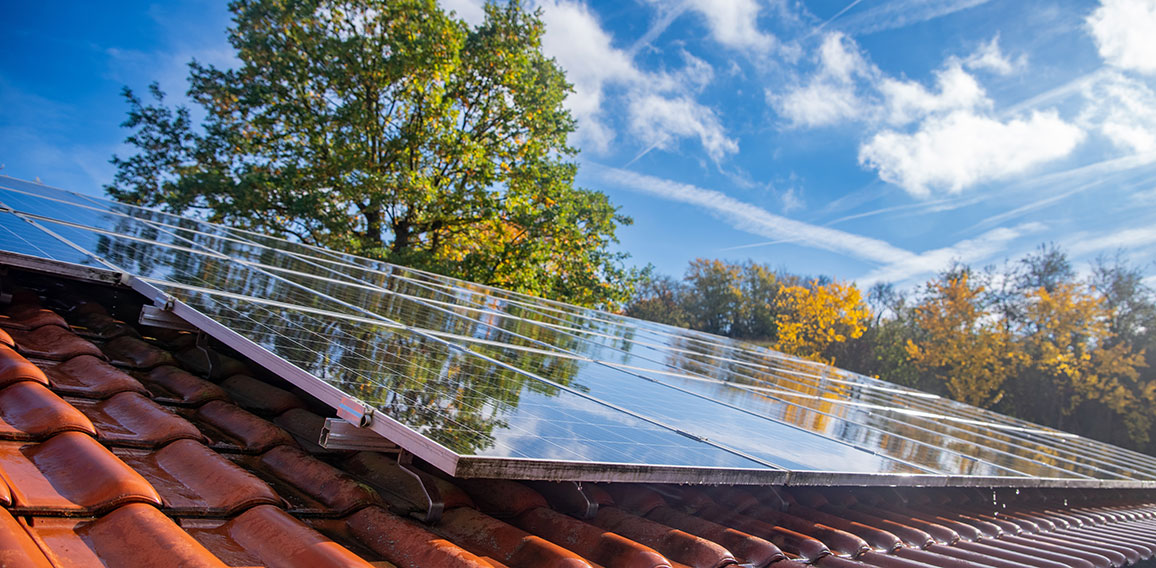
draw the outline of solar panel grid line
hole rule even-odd
[[[108,268],[119,271],[120,269],[107,261],[62,237],[40,223],[36,223],[36,218],[22,213],[13,211],[13,214],[50,237],[54,238],[68,247],[92,259],[96,262]],[[0,204],[4,204],[1,200]]]
[[[551,324],[547,322],[536,321],[536,325],[542,325],[546,326],[555,325],[568,329],[562,333],[569,334],[585,334],[584,341],[591,341],[590,335],[600,333],[592,330],[591,326],[604,326],[614,326],[617,331],[625,327],[620,316],[605,314],[601,317],[589,317],[587,321],[593,321],[583,329],[574,328],[571,322],[571,317],[581,317],[590,316],[591,312],[587,310],[564,306],[550,305],[547,310],[541,301],[536,304],[532,301],[527,301],[525,297],[518,298],[514,295],[502,293],[495,293],[495,295],[507,298],[515,296],[514,300],[491,301],[492,309],[481,303],[473,308],[483,307],[491,314],[505,318],[518,319],[519,317],[503,311],[498,311],[498,307],[509,311],[512,305],[536,311],[544,317],[548,317],[566,322],[562,324]],[[751,349],[720,338],[700,338],[696,336],[692,339],[696,345],[703,349],[714,347],[726,351],[737,352],[743,356],[757,359],[756,365],[766,368],[777,367],[779,372],[796,373],[801,375],[808,374],[788,367],[796,367],[815,370],[823,372],[823,376],[813,376],[815,380],[830,383],[842,382],[851,384],[857,389],[871,390],[872,386],[880,381],[875,380],[867,381],[860,377],[851,380],[837,379],[831,376],[842,372],[835,371],[807,362],[779,355],[769,357],[779,362],[774,365],[770,365],[765,354],[755,355],[758,351],[763,351],[762,348]],[[464,307],[458,303],[444,302],[430,298],[425,298],[408,294],[402,294],[394,290],[382,290],[383,293],[390,293],[395,296],[401,295],[411,302],[416,302],[426,307],[433,305],[439,305],[444,309],[451,309]],[[961,412],[967,415],[977,415],[986,418],[992,417],[987,413],[977,413],[973,409],[963,408],[959,406],[940,403],[936,400],[930,407],[944,411],[952,411]],[[1120,460],[1125,461],[1136,456],[1130,456],[1131,452],[1121,451],[1116,453],[1117,448],[1100,448],[1098,443],[1082,440],[1079,440],[1081,446],[1087,446],[1099,450],[1109,449],[1108,453],[1114,456],[1112,461]],[[377,282],[372,286],[359,286],[357,282],[349,282],[348,280],[358,280],[357,278],[343,275],[344,280],[330,279],[332,283],[344,286],[358,288],[364,291],[371,291],[375,288],[381,288]],[[925,394],[923,397],[910,395],[912,391],[904,392],[900,389],[881,387],[888,390],[882,392],[898,391],[908,397],[923,400],[917,401],[927,408],[928,402]],[[276,280],[277,276],[268,272],[275,272],[292,273],[292,269],[281,266],[267,266],[266,274]],[[660,337],[671,337],[671,333],[653,332],[654,326],[638,326],[642,332]],[[390,274],[415,274],[414,272],[389,266]],[[473,297],[479,297],[473,286],[461,286],[465,291]],[[651,345],[650,348],[660,351],[664,349],[668,350],[676,347],[670,345]],[[997,425],[1010,419],[996,415],[997,421],[987,422],[989,426]],[[608,361],[604,361],[600,359],[588,357],[587,359],[598,365],[607,366]],[[380,267],[381,263],[365,260],[361,264]],[[514,349],[518,348],[525,349],[525,346],[506,345],[503,349]],[[890,412],[903,412],[903,408],[888,407]],[[451,297],[460,300],[462,296],[460,289],[456,295],[451,292]],[[549,353],[554,346],[546,344],[542,351]],[[316,274],[304,274],[308,278],[326,278]],[[603,333],[604,339],[614,340],[619,338],[611,336],[607,333]],[[688,355],[701,355],[703,353],[688,349]],[[425,278],[432,279],[439,278],[427,273],[421,275]],[[216,234],[208,235],[206,232],[205,235],[214,238],[229,238]],[[1039,429],[1040,438],[1047,435],[1045,430]],[[149,220],[150,224],[154,226],[161,223],[155,220]],[[822,477],[818,474],[806,474],[813,478]],[[336,261],[328,259],[317,259],[322,261],[336,263]],[[171,243],[155,243],[164,246],[171,246]],[[253,263],[249,261],[241,261],[251,267]],[[138,242],[148,242],[148,239],[138,239]],[[748,361],[740,361],[741,364],[752,364]],[[694,396],[703,397],[697,393],[688,393]],[[470,313],[481,313],[477,308]],[[647,372],[656,372],[656,369],[648,369]],[[185,227],[181,227],[180,230],[192,230]],[[622,341],[628,340],[623,333]],[[743,388],[751,385],[738,385]],[[715,369],[723,369],[716,365]],[[529,318],[519,318],[524,321]],[[509,333],[509,329],[502,332]],[[293,256],[293,253],[284,253]],[[639,344],[636,340],[633,344]],[[332,298],[339,301],[339,298]],[[621,369],[614,369],[620,372]],[[1045,439],[1043,443],[1049,441]],[[214,229],[215,233],[219,231]],[[329,255],[333,257],[338,255]],[[484,324],[487,322],[478,322]],[[469,339],[478,339],[473,337]],[[847,373],[843,374],[852,375]]]
[[[571,388],[536,374],[479,353],[466,349],[451,342],[445,342],[449,346],[464,350],[493,364],[506,367],[513,371],[521,373],[530,378],[570,392],[623,413],[673,431],[762,464],[768,467],[782,469],[782,467],[766,459],[758,458],[670,425],[660,420],[638,413]],[[290,285],[311,291],[329,300],[340,304],[354,311],[359,312],[371,318],[377,317],[386,323],[402,327],[420,335],[425,335],[436,340],[440,339],[428,334],[421,328],[417,328],[391,319],[357,305],[307,287],[288,279],[278,277],[259,265],[245,262],[247,266]],[[195,247],[205,248],[203,244],[193,243]],[[335,283],[347,284],[347,283],[331,280]]]

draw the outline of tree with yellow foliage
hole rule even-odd
[[[917,340],[907,340],[906,348],[908,355],[925,378],[924,384],[944,389],[951,398],[981,407],[990,407],[1003,397],[1002,388],[1010,370],[1010,336],[1004,328],[997,324],[984,299],[985,286],[974,282],[969,270],[958,268],[947,272],[926,284],[923,298],[912,308],[912,324]]]
[[[828,353],[832,345],[860,337],[865,330],[870,314],[862,299],[859,289],[855,285],[836,282],[821,283],[817,280],[812,280],[805,285],[791,285],[780,288],[775,298],[777,333],[775,348],[786,353],[818,361],[834,362]]]

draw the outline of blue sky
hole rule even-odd
[[[1156,274],[1156,0],[1051,1],[1035,0],[855,0],[819,1],[751,0],[620,1],[537,0],[548,28],[544,47],[566,70],[576,92],[566,102],[581,124],[572,142],[581,148],[581,185],[605,191],[636,223],[620,232],[623,247],[638,265],[652,263],[662,272],[679,276],[693,257],[751,259],[802,274],[824,274],[864,285],[883,280],[910,286],[957,260],[980,266],[1015,258],[1050,240],[1066,248],[1079,267],[1099,255],[1122,250],[1130,261]],[[62,7],[23,2],[7,8],[0,43],[0,161],[4,174],[91,193],[112,178],[111,153],[125,154],[121,86],[142,90],[154,79],[179,101],[189,59],[227,67],[233,59],[224,34],[230,18],[222,2],[187,1],[158,3],[77,3]],[[474,23],[482,16],[479,1],[442,0],[442,5]]]

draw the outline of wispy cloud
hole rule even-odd
[[[925,22],[984,4],[989,0],[893,0],[879,3],[869,9],[861,10],[843,18],[840,22],[831,25],[853,35],[863,35],[901,28]]]
[[[791,242],[840,253],[850,257],[885,264],[898,262],[913,257],[913,253],[880,240],[825,227],[817,226],[778,215],[752,204],[741,201],[718,191],[620,169],[587,163],[588,171],[593,171],[603,182],[625,189],[695,206],[728,223],[735,228],[752,234],[784,242]]]
[[[960,241],[950,246],[927,251],[877,269],[856,281],[866,287],[878,282],[902,282],[947,268],[954,262],[973,264],[987,260],[1004,252],[1010,243],[1022,237],[1040,232],[1047,227],[1038,223],[1026,223],[1013,228],[1002,227],[990,230],[974,238]]]
[[[1146,247],[1156,244],[1156,227],[1139,227],[1120,230],[1094,237],[1085,236],[1067,245],[1069,252],[1074,256],[1080,256],[1093,253],[1118,249],[1128,249],[1140,247]]]

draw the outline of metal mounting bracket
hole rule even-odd
[[[147,326],[184,331],[198,331],[196,327],[175,315],[170,310],[171,304],[161,307],[145,304],[142,308],[139,319],[139,323]]]
[[[373,431],[356,425],[339,418],[327,418],[321,430],[318,444],[327,449],[376,451],[386,453],[397,453],[401,450],[396,444]]]
[[[545,497],[552,508],[556,510],[583,520],[590,520],[597,514],[599,503],[584,490],[581,481],[550,482],[546,481],[525,482],[533,489]]]
[[[417,480],[423,491],[426,498],[426,510],[424,515],[415,513],[416,517],[426,524],[436,524],[440,521],[444,508],[444,502],[437,486],[436,479],[431,475],[413,466],[413,455],[402,449],[398,456],[398,464],[401,470],[405,472]]]

